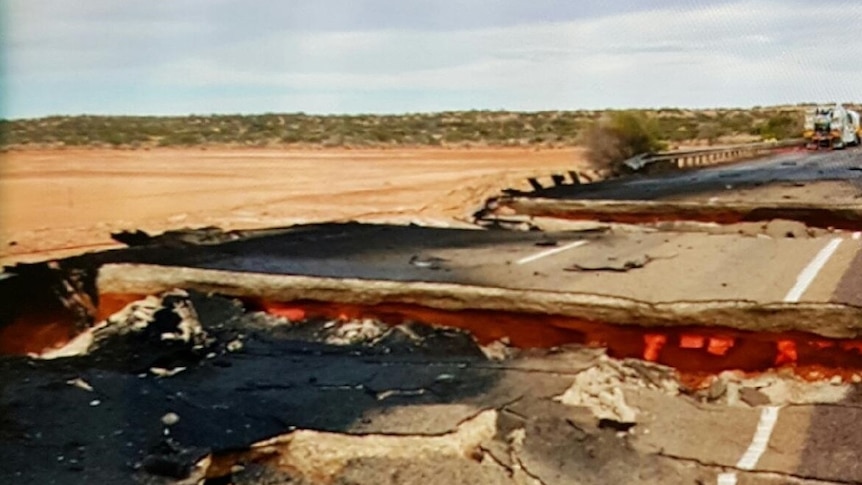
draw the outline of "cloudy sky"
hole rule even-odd
[[[695,107],[763,105],[805,101],[862,100],[862,0],[847,0],[333,0],[2,0],[2,74],[0,114],[7,119],[55,114],[155,114],[297,112],[320,113],[388,113],[472,109],[544,110],[674,106]]]

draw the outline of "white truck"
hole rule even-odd
[[[819,148],[823,147],[835,149],[842,149],[848,146],[859,145],[862,140],[862,129],[860,125],[860,114],[852,110],[847,109],[837,104],[833,106],[820,106],[810,109],[806,112],[804,132],[806,143],[809,148]]]

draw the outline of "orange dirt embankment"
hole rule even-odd
[[[112,231],[137,228],[155,232],[186,227],[214,225],[227,229],[253,228],[309,222],[355,219],[451,218],[467,214],[488,195],[522,179],[527,174],[540,174],[584,167],[582,151],[575,149],[473,149],[297,150],[255,149],[171,149],[133,150],[86,149],[10,151],[0,156],[0,263],[9,264],[18,261],[35,261],[114,246],[108,235]]]

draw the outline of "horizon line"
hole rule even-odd
[[[679,106],[604,108],[580,108],[523,110],[479,108],[440,110],[436,111],[370,112],[317,112],[295,111],[233,112],[191,112],[183,114],[151,114],[128,113],[123,114],[90,112],[78,113],[58,113],[33,116],[11,117],[0,116],[0,122],[30,121],[53,118],[168,118],[250,116],[295,115],[323,117],[392,117],[422,115],[434,115],[456,113],[499,113],[530,114],[560,112],[574,113],[585,112],[592,113],[622,111],[666,111],[671,110],[694,111],[711,111],[754,110],[759,109],[827,105],[862,106],[862,101],[846,101],[842,102],[828,101],[803,102],[741,106],[719,106],[701,107]]]

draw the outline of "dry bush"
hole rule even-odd
[[[660,140],[653,122],[640,113],[626,111],[608,113],[590,125],[582,134],[580,142],[586,149],[589,160],[595,169],[608,169],[615,173],[621,172],[623,162],[637,155],[659,151],[665,148],[664,143]]]

